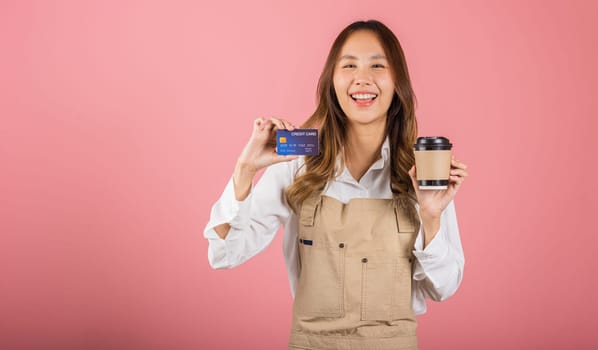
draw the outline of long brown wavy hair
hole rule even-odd
[[[295,211],[312,193],[323,189],[326,184],[337,176],[336,161],[345,143],[348,120],[338,101],[333,84],[333,75],[342,47],[351,34],[363,30],[371,31],[376,35],[384,49],[393,77],[395,88],[395,93],[387,113],[386,133],[389,138],[390,148],[391,189],[394,197],[404,204],[409,201],[413,210],[416,199],[413,187],[408,171],[415,162],[413,148],[417,135],[417,123],[414,111],[416,100],[411,84],[404,54],[397,38],[387,26],[376,20],[354,22],[346,27],[336,38],[329,53],[318,83],[317,92],[317,109],[301,127],[319,129],[319,138],[320,154],[316,156],[305,156],[305,172],[297,176],[294,181],[286,190],[287,201]]]

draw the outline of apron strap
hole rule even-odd
[[[403,197],[394,201],[394,209],[397,227],[397,231],[399,232],[399,240],[406,239],[402,237],[411,237],[407,240],[411,240],[410,247],[416,239],[416,236],[419,230],[420,223],[418,214],[414,207],[410,205],[409,200]],[[413,264],[415,260],[412,247],[403,253],[409,255],[409,262]]]
[[[419,230],[419,219],[416,212],[414,208],[409,205],[409,199],[402,197],[404,198],[399,198],[394,201],[394,208],[398,232],[405,233],[410,233],[415,232]]]
[[[314,226],[315,214],[317,209],[321,202],[321,191],[315,191],[302,203],[300,213],[300,224],[306,226]]]

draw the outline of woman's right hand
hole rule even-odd
[[[271,117],[270,119],[259,118],[254,121],[253,131],[249,140],[238,159],[233,178],[235,185],[235,192],[237,200],[242,200],[246,198],[249,193],[254,175],[261,169],[273,164],[286,161],[290,161],[297,158],[297,156],[281,156],[276,153],[275,133],[279,129],[286,129],[291,130],[295,129],[293,124],[285,120]]]

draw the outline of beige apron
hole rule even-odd
[[[413,251],[414,242],[419,228],[419,220],[405,210],[393,199],[372,199],[356,198],[345,204],[333,198],[318,193],[305,200],[300,210],[298,238],[300,267],[300,274],[293,307],[293,318],[289,349],[352,349],[405,350],[418,348],[416,333],[417,323],[412,307],[411,294]]]

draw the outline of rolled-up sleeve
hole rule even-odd
[[[208,254],[208,259],[211,267],[217,269],[232,268],[241,264],[262,251],[272,242],[280,226],[290,214],[290,210],[286,202],[284,191],[292,179],[292,168],[297,168],[293,164],[285,163],[279,163],[268,167],[259,181],[251,189],[248,197],[241,201],[236,200],[233,179],[229,180],[221,196],[213,206],[211,212],[210,219],[204,230],[204,237],[209,241]],[[215,232],[214,227],[226,223],[230,224],[230,229],[224,240]]]
[[[464,256],[460,238],[459,230],[454,202],[452,200],[441,215],[440,229],[429,244],[423,250],[423,232],[421,227],[415,243],[414,252],[416,259],[414,266],[413,277],[417,289],[436,301],[441,301],[446,299],[454,294],[462,281],[464,264]]]

